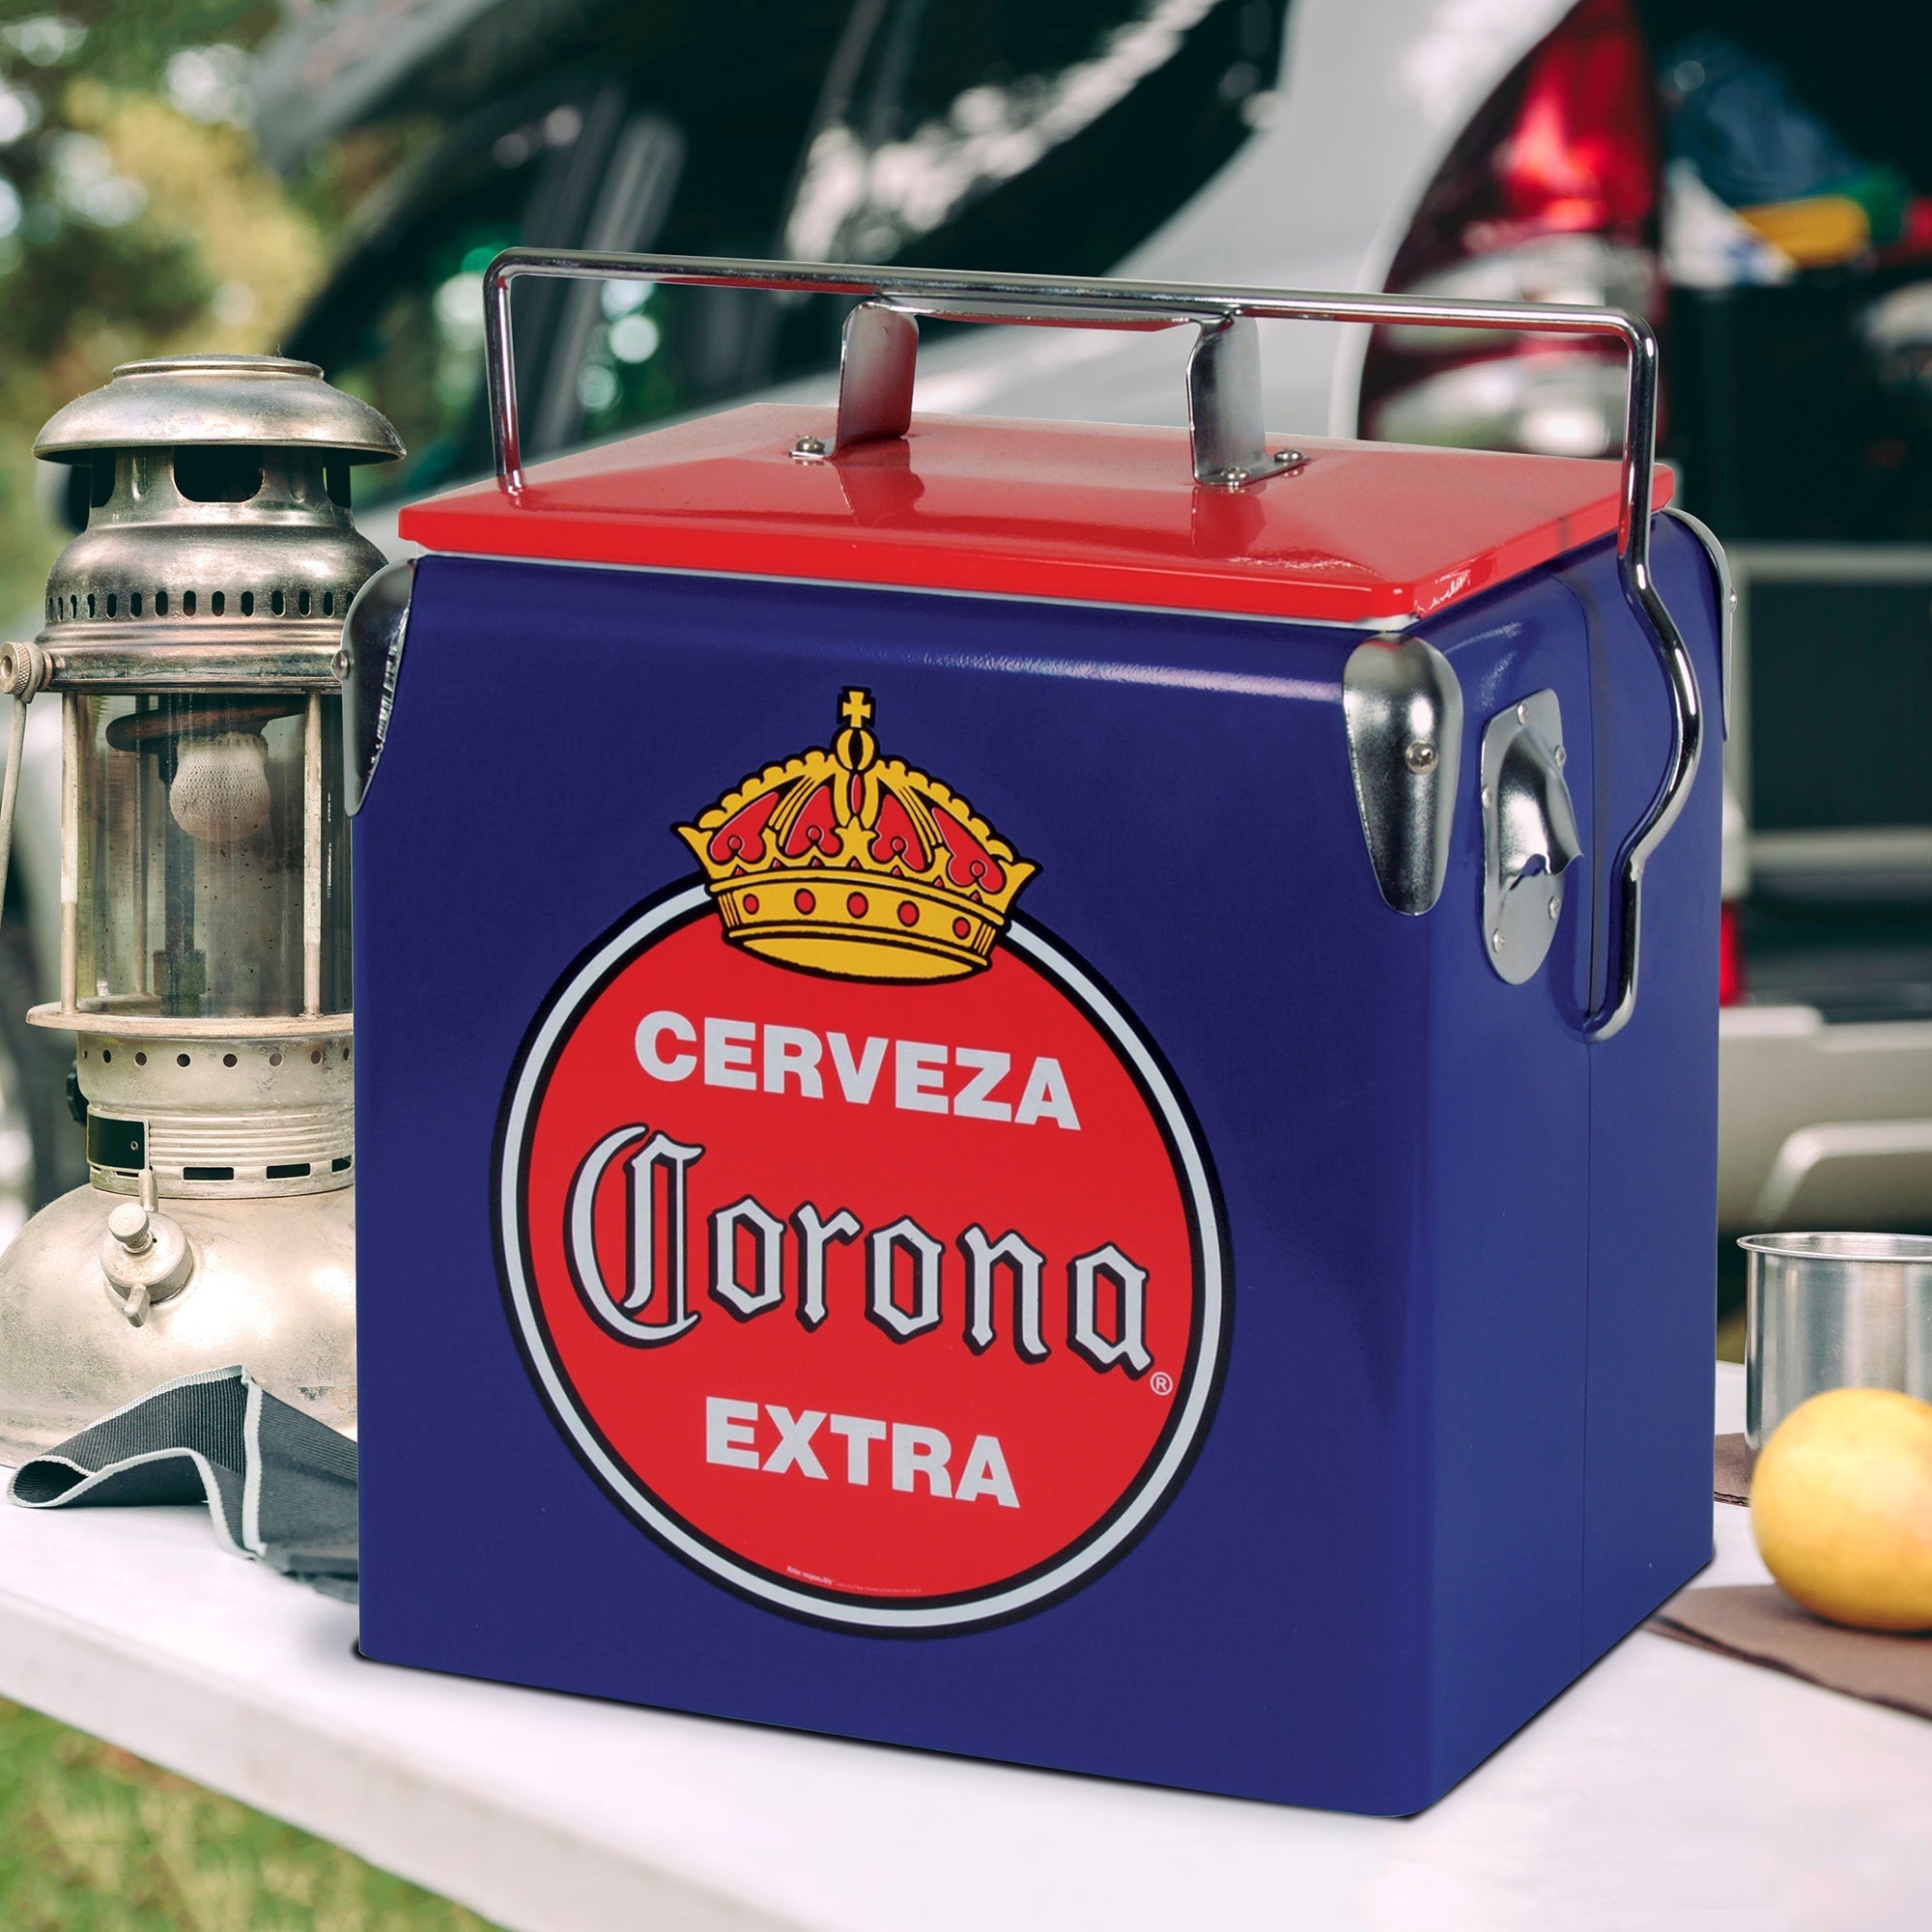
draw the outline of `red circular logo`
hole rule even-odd
[[[679,1556],[757,1600],[824,1622],[873,1630],[942,1631],[1017,1614],[1089,1577],[1132,1542],[1183,1474],[1208,1417],[1226,1326],[1223,1244],[1207,1158],[1170,1076],[1138,1030],[1090,973],[1038,929],[1014,917],[981,971],[943,981],[889,983],[803,973],[728,943],[702,884],[644,908],[572,974],[535,1027],[509,1091],[499,1179],[501,1255],[509,1302],[546,1401],[582,1456],[618,1500]]]

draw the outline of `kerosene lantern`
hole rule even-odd
[[[339,1429],[355,1429],[353,1082],[347,820],[342,808],[338,652],[348,605],[383,558],[350,519],[349,466],[401,454],[391,424],[302,362],[269,356],[199,355],[128,363],[47,423],[35,453],[84,470],[91,484],[89,522],[53,565],[39,638],[0,651],[0,682],[23,707],[44,690],[63,715],[61,997],[28,1018],[74,1034],[91,1181],[42,1208],[0,1260],[0,1455],[16,1462],[173,1378],[241,1362],[270,1390]]]

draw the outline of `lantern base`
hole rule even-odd
[[[123,1194],[84,1184],[43,1208],[0,1258],[0,1462],[16,1465],[176,1377],[241,1364],[269,1391],[345,1435],[355,1435],[354,1187],[314,1194],[236,1200],[162,1199],[159,1210],[182,1227],[195,1263],[185,1286],[132,1321],[101,1268],[108,1215],[128,1198]]]

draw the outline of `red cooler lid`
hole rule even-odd
[[[401,534],[437,552],[932,588],[1290,617],[1371,626],[1416,619],[1616,530],[1619,467],[1605,461],[1295,439],[1308,461],[1297,469],[1232,491],[1195,485],[1185,430],[919,415],[904,438],[860,445],[834,459],[803,460],[789,453],[802,438],[833,439],[832,409],[757,404],[656,431],[532,469],[517,497],[491,482],[435,497],[402,513]],[[1660,469],[1655,500],[1668,501],[1673,479]]]

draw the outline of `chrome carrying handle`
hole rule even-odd
[[[1655,585],[1650,556],[1658,373],[1657,338],[1644,320],[1614,308],[1374,295],[1313,293],[953,270],[513,248],[496,257],[485,275],[486,372],[498,482],[514,497],[524,489],[511,316],[511,284],[520,277],[642,281],[859,298],[844,328],[837,425],[831,457],[862,442],[903,436],[910,423],[919,314],[971,322],[1155,330],[1190,324],[1200,330],[1186,368],[1194,476],[1199,485],[1232,490],[1254,486],[1300,462],[1295,451],[1268,452],[1263,431],[1258,320],[1312,320],[1612,337],[1626,350],[1628,376],[1616,550],[1622,587],[1660,662],[1671,704],[1671,755],[1649,805],[1618,851],[1620,927],[1604,997],[1583,1018],[1585,1036],[1606,1039],[1628,1022],[1636,996],[1642,872],[1685,804],[1702,755],[1705,712],[1690,653]]]

